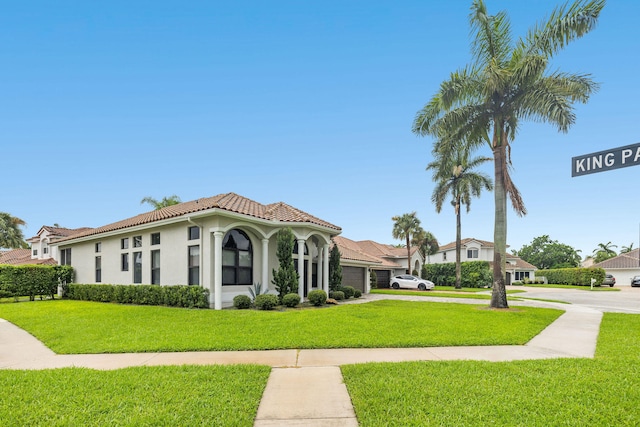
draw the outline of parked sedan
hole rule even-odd
[[[606,274],[604,281],[602,282],[602,286],[604,286],[608,285],[611,287],[615,286],[616,280],[614,276],[610,274]]]
[[[640,287],[640,276],[638,275],[636,276],[634,276],[631,281],[631,286],[634,287]]]
[[[390,281],[390,286],[394,289],[404,288],[408,288],[422,290],[432,290],[435,286],[433,282],[411,275],[399,275],[391,278]]]

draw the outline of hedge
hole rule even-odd
[[[479,288],[492,285],[492,273],[488,261],[469,261],[467,262],[461,262],[461,283],[462,287],[473,288]],[[439,286],[451,286],[455,284],[455,263],[438,263],[436,264],[427,264],[423,265],[422,278],[430,280]]]
[[[55,297],[59,284],[71,281],[73,277],[73,269],[69,266],[47,265],[0,265],[0,297],[11,297],[29,296],[30,300],[34,300],[36,296],[40,296],[41,299],[45,296]]]
[[[572,285],[590,286],[592,278],[596,280],[594,284],[598,286],[601,285],[605,278],[605,270],[601,268],[565,268],[561,269],[556,269],[540,270],[536,271],[536,277],[546,277],[547,283],[551,284]]]
[[[199,286],[176,285],[172,286],[144,285],[78,284],[70,284],[65,287],[64,297],[69,299],[90,301],[145,305],[159,305],[190,308],[209,308],[209,291]]]

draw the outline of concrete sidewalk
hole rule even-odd
[[[267,365],[273,368],[257,414],[255,426],[358,426],[357,420],[339,368],[339,365],[374,362],[461,360],[503,361],[581,357],[590,358],[594,356],[602,312],[581,306],[527,301],[512,304],[519,305],[560,308],[566,312],[528,343],[521,346],[493,346],[459,347],[356,349],[240,351],[223,352],[219,351],[192,352],[60,355],[55,354],[29,333],[0,318],[0,369],[42,369],[68,367],[82,367],[106,370],[132,366],[238,364],[256,364]],[[456,303],[483,304],[487,302],[455,300]],[[318,395],[323,395],[322,405],[318,405]]]

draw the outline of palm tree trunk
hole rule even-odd
[[[490,308],[508,308],[505,284],[505,266],[506,244],[507,221],[506,208],[507,203],[506,198],[506,191],[504,183],[504,175],[506,173],[505,143],[494,144],[494,188],[495,210],[494,235],[493,283],[493,285]]]
[[[461,221],[460,206],[460,202],[459,197],[456,203],[455,207],[456,215],[456,260],[455,275],[456,273],[455,289],[461,289]]]
[[[407,270],[407,274],[412,274],[411,269],[411,253],[410,242],[409,233],[407,233],[406,241],[407,249],[407,266],[408,266]]]

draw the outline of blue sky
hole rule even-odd
[[[283,201],[342,227],[345,238],[393,243],[391,216],[416,211],[424,228],[433,232],[442,244],[455,240],[455,217],[447,204],[439,215],[430,201],[434,185],[425,167],[431,160],[432,140],[411,134],[413,117],[452,72],[470,62],[468,13],[471,1],[235,1],[165,1],[26,1],[5,3],[0,18],[0,79],[2,86],[0,141],[2,152],[0,209],[26,220],[25,237],[33,236],[41,226],[56,223],[66,227],[100,226],[150,210],[140,199],[176,194],[186,201],[232,191],[265,204]],[[522,192],[529,214],[522,219],[509,212],[508,244],[516,250],[544,233],[589,255],[600,242],[639,247],[640,205],[636,183],[640,182],[640,167],[630,167],[571,179],[570,161],[573,156],[638,143],[640,114],[640,39],[636,30],[640,3],[634,0],[609,1],[594,32],[568,46],[553,62],[552,69],[591,74],[602,86],[586,105],[577,106],[577,122],[566,135],[545,124],[523,124],[513,146],[513,180]],[[507,9],[516,37],[550,14],[558,1],[527,1],[487,0],[490,14]],[[493,194],[485,193],[462,218],[463,236],[493,241]]]

